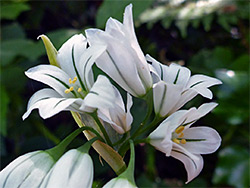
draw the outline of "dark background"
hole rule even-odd
[[[147,145],[136,146],[136,168],[135,172],[136,182],[139,187],[249,187],[249,181],[249,1],[245,0],[190,1],[186,0],[178,1],[159,1],[153,0],[141,1],[42,1],[12,0],[10,1],[1,1],[1,81],[1,111],[0,115],[1,163],[1,169],[18,156],[27,152],[52,147],[77,127],[69,112],[63,112],[46,120],[41,119],[36,110],[23,122],[21,118],[25,111],[29,99],[33,93],[44,86],[37,82],[29,80],[24,74],[27,69],[39,64],[49,64],[46,55],[42,42],[35,39],[41,34],[47,34],[57,49],[69,38],[75,33],[83,33],[85,29],[92,27],[104,28],[106,20],[111,16],[121,21],[125,6],[132,2],[137,37],[142,49],[145,54],[149,54],[165,64],[174,61],[190,68],[193,74],[199,73],[216,77],[223,81],[223,85],[213,87],[214,98],[211,100],[218,102],[219,106],[211,113],[195,124],[214,127],[222,137],[222,144],[218,151],[213,154],[204,156],[204,168],[199,176],[186,186],[186,173],[182,163],[172,158],[166,158],[164,154]],[[93,187],[100,187],[116,175],[107,164],[101,165],[98,156],[93,149],[90,154],[94,160],[95,168],[95,181]],[[132,109],[134,119],[141,119],[145,112],[145,105],[141,100],[137,99]],[[198,96],[184,107],[197,106],[210,101]],[[76,147],[83,143],[84,137],[80,135],[70,146]]]

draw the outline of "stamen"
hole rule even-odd
[[[70,89],[66,89],[64,92],[67,94],[70,93]]]
[[[72,80],[73,79],[69,78],[69,83],[72,84]]]
[[[82,90],[82,88],[78,88],[78,90],[76,91],[81,92]]]
[[[174,131],[178,134],[179,134],[183,131],[185,127],[184,126],[180,126]]]
[[[183,144],[186,144],[186,140],[184,139],[183,138],[180,142]]]
[[[68,89],[71,91],[75,90],[74,89],[72,86]]]
[[[179,138],[182,138],[184,135],[183,131],[179,136]]]
[[[180,144],[180,141],[176,138],[175,137],[172,141],[178,144]]]
[[[78,77],[74,77],[73,81],[71,82],[74,84],[76,82],[77,78]]]

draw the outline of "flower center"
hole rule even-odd
[[[178,127],[175,131],[175,132],[177,135],[177,137],[172,139],[172,141],[178,144],[181,144],[179,143],[184,144],[186,143],[186,139],[183,139],[184,134],[183,131],[185,128],[185,127],[181,125],[181,126]]]
[[[73,81],[70,77],[69,80],[69,84],[75,84],[76,80],[77,82],[77,78],[76,75],[73,79]],[[74,88],[72,85],[71,87],[65,90],[64,92],[67,94],[73,91],[74,89]],[[79,93],[83,90],[82,89],[80,86],[77,90],[78,94]]]

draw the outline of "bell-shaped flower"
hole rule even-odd
[[[111,84],[107,77],[100,74],[94,83],[93,73],[91,68],[95,60],[105,51],[106,47],[102,45],[94,45],[86,49],[86,39],[82,34],[74,36],[65,43],[63,45],[58,52],[57,57],[57,62],[60,67],[49,65],[40,65],[30,69],[24,73],[30,78],[39,81],[51,87],[52,89],[48,88],[37,91],[31,98],[28,103],[27,112],[23,115],[23,119],[27,118],[33,109],[39,109],[40,116],[45,119],[50,117],[62,111],[68,110],[81,113],[84,112],[92,112],[97,109],[99,110],[103,108],[103,111],[111,109],[110,114],[97,112],[100,114],[106,114],[101,116],[105,121],[109,120],[120,133],[121,129],[125,131],[129,130],[132,120],[130,110],[132,103],[131,97],[129,95],[127,109],[125,112],[123,100],[121,100],[121,96],[117,89]],[[116,121],[118,118],[127,120],[121,123]]]
[[[177,64],[173,63],[168,66],[160,63],[148,55],[146,55],[147,60],[152,65],[150,66],[154,82],[153,91],[153,96],[155,113],[162,117],[164,117],[173,113],[179,109],[189,101],[199,94],[206,98],[212,99],[213,94],[208,88],[214,85],[223,83],[218,79],[203,75],[195,75],[191,76],[191,71],[187,68],[181,66]]]
[[[126,170],[121,174],[118,177],[114,178],[108,182],[102,187],[104,188],[135,188],[137,187],[135,183],[134,176],[134,172],[135,158],[134,145],[132,141],[130,141],[130,150],[131,148],[130,159],[129,164]]]
[[[13,161],[3,169],[0,173],[0,188],[13,188],[40,187],[44,180],[47,175],[53,167],[56,162],[63,154],[65,150],[68,145],[78,134],[82,132],[83,128],[78,129],[65,138],[60,144],[53,148],[43,151],[36,151],[25,154],[19,157]],[[88,142],[89,145],[93,142]],[[62,181],[60,177],[59,181]],[[64,168],[67,168],[64,166],[63,164]],[[90,172],[91,174],[91,169]]]
[[[34,151],[36,152],[31,152],[26,154],[19,157],[13,161],[0,172],[0,187],[3,188],[16,188],[21,187],[19,188],[34,187],[39,187],[41,184],[43,180],[55,163],[55,161],[49,153],[45,151]]]
[[[194,108],[187,110],[180,110],[176,112],[171,115],[166,119],[149,135],[150,143],[152,145],[157,149],[161,151],[167,155],[165,156],[171,156],[181,161],[184,165],[186,169],[187,173],[187,183],[199,175],[203,167],[203,159],[200,154],[207,154],[215,152],[219,147],[221,143],[221,139],[218,133],[214,129],[207,127],[203,126],[197,127],[189,127],[199,119],[204,116],[218,105],[215,103],[208,103],[201,105],[198,109]]]
[[[90,143],[86,143],[86,144],[77,149],[72,149],[67,152],[60,158],[49,172],[42,183],[40,187],[41,188],[60,188],[64,187],[75,188],[79,187],[90,188],[92,187],[93,179],[93,163],[91,158],[88,153],[89,147],[90,147]]]
[[[152,86],[152,79],[150,73],[149,67],[146,60],[144,55],[139,45],[136,37],[133,23],[132,10],[132,3],[125,8],[123,23],[111,18],[107,21],[105,31],[97,29],[87,29],[86,34],[88,41],[91,45],[99,44],[103,44],[107,46],[106,50],[96,61],[96,65],[106,73],[124,89],[134,96],[139,97],[144,96],[149,90]]]

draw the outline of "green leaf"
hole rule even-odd
[[[15,20],[22,12],[30,10],[30,6],[28,4],[24,3],[13,3],[9,4],[1,4],[0,9],[1,10],[0,19],[4,19]]]
[[[2,38],[3,42],[4,40],[17,39],[24,39],[25,37],[25,33],[22,27],[19,23],[15,22],[14,23],[4,26],[2,26],[1,35],[2,33]]]
[[[202,18],[202,22],[204,26],[205,31],[207,31],[207,32],[211,29],[211,25],[213,20],[213,14],[210,14]]]
[[[105,24],[109,17],[112,17],[121,21],[123,17],[123,14],[125,7],[131,3],[133,4],[133,16],[134,20],[136,20],[142,12],[146,9],[152,4],[153,0],[144,0],[143,3],[141,1],[135,0],[126,0],[122,1],[118,0],[105,0],[102,4],[98,10],[96,18],[96,24],[98,28],[104,28]]]
[[[8,135],[7,134],[7,114],[8,110],[9,98],[7,92],[3,86],[1,86],[0,89],[0,108],[1,106],[0,111],[0,134],[2,134],[4,136]]]
[[[12,40],[7,40],[2,42],[0,52],[1,60],[1,66],[5,66],[13,62],[17,56],[20,56],[25,57],[32,61],[36,60],[39,57],[44,54],[45,54],[45,50],[42,44],[42,43],[35,42],[31,40],[25,39],[10,39]]]
[[[184,39],[187,35],[187,29],[189,22],[188,20],[178,20],[177,22],[176,20],[176,25],[179,29],[181,33],[181,35]]]
[[[225,184],[237,187],[239,188],[244,187],[248,187],[249,185],[249,154],[247,150],[240,146],[230,146],[220,151],[219,156],[219,161],[213,177],[213,182],[218,185],[225,185]]]

